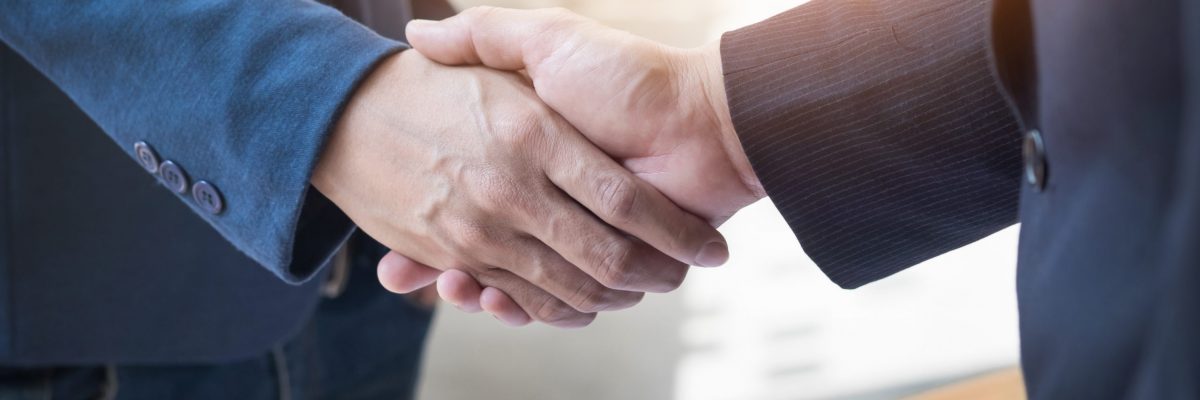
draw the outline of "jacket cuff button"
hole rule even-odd
[[[177,193],[182,194],[186,193],[189,185],[188,178],[183,169],[177,164],[170,160],[162,162],[158,167],[159,173],[159,177],[163,184],[169,189]]]
[[[192,187],[192,196],[198,206],[207,212],[214,215],[219,214],[223,211],[225,206],[221,195],[218,189],[213,185],[206,181],[199,181]]]
[[[1024,172],[1026,182],[1039,192],[1043,190],[1046,184],[1047,174],[1047,166],[1044,142],[1041,132],[1036,129],[1031,129],[1026,134],[1023,146]]]
[[[134,144],[134,153],[140,165],[149,173],[153,174],[158,172],[160,161],[156,152],[145,141],[139,141]]]

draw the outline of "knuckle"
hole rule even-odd
[[[665,238],[667,249],[674,249],[680,251],[692,248],[694,244],[706,238],[705,233],[699,229],[704,229],[707,225],[698,228],[691,224],[679,223],[675,225],[668,227],[669,235]]]
[[[545,287],[555,282],[555,277],[551,269],[547,267],[548,262],[543,257],[534,257],[531,261],[532,267],[527,273],[526,280],[540,287]],[[517,251],[526,251],[524,252],[536,251],[534,248],[527,246]]]
[[[599,246],[595,254],[596,278],[607,287],[615,289],[627,288],[632,280],[633,244],[625,239],[613,239]]]
[[[468,8],[460,13],[463,16],[469,20],[473,21],[477,21],[483,18],[487,15],[493,13],[496,9],[496,7],[484,5],[479,5]]]
[[[468,221],[456,223],[450,232],[452,242],[454,242],[460,250],[464,250],[481,247],[487,247],[492,246],[495,242],[495,236],[487,226],[478,222]]]
[[[574,309],[568,306],[562,302],[552,297],[547,296],[535,309],[534,316],[541,322],[553,325],[567,323],[575,317],[577,313]]]
[[[500,208],[503,208],[517,196],[518,190],[517,185],[509,178],[496,173],[483,173],[479,178],[476,186],[480,197],[480,207],[487,211],[495,211]]]
[[[498,134],[503,143],[511,147],[522,148],[526,148],[540,142],[544,137],[544,133],[543,124],[546,120],[546,116],[541,112],[533,110],[526,110],[517,112],[510,113]]]
[[[597,185],[597,194],[600,204],[600,210],[606,218],[615,223],[625,222],[632,218],[638,201],[638,187],[631,179],[620,176],[614,176],[601,179]]]
[[[479,208],[491,217],[506,221],[535,218],[544,211],[545,203],[529,183],[522,184],[517,181],[528,182],[524,177],[507,176],[499,174],[492,174],[483,178],[478,186],[480,199]]]
[[[609,290],[604,288],[592,281],[585,280],[577,285],[570,296],[568,301],[578,312],[589,313],[603,311],[609,308],[612,304],[611,296],[609,294]]]

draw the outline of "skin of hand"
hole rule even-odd
[[[680,206],[718,226],[742,208],[766,196],[747,159],[734,130],[726,101],[719,42],[696,49],[671,48],[603,25],[561,9],[521,10],[477,7],[442,22],[414,21],[408,25],[407,35],[414,48],[434,60],[449,65],[485,65],[492,68],[526,72],[538,95],[590,140]],[[512,304],[497,293],[459,273],[429,271],[396,251],[381,260],[380,269],[406,276],[405,288],[416,288],[437,281],[441,297],[468,310],[483,308],[504,321],[527,321]]]
[[[457,271],[446,282],[457,276],[498,289],[504,303],[539,321],[568,328],[589,324],[597,311],[621,309],[637,304],[645,292],[664,292],[678,287],[690,262],[721,264],[725,259],[711,257],[712,247],[727,255],[724,239],[710,224],[682,210],[598,149],[556,113],[542,103],[522,75],[480,67],[448,67],[431,61],[416,51],[404,51],[381,62],[349,100],[315,168],[311,183],[372,237],[415,262]],[[394,291],[411,291],[392,270],[380,270],[380,283]]]

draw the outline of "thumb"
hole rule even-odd
[[[572,13],[561,10],[518,10],[488,7],[475,7],[442,21],[414,20],[406,26],[406,35],[413,48],[432,60],[449,65],[482,64],[492,68],[513,71],[534,68],[557,47],[561,35],[550,32],[563,26],[563,22],[575,17]]]

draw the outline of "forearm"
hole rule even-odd
[[[840,286],[857,287],[987,235],[1015,222],[1020,168],[1020,137],[1016,122],[991,74],[988,48],[989,1],[816,1],[753,26],[726,34],[722,43],[723,72],[732,124],[759,179],[796,234],[809,256]]]

